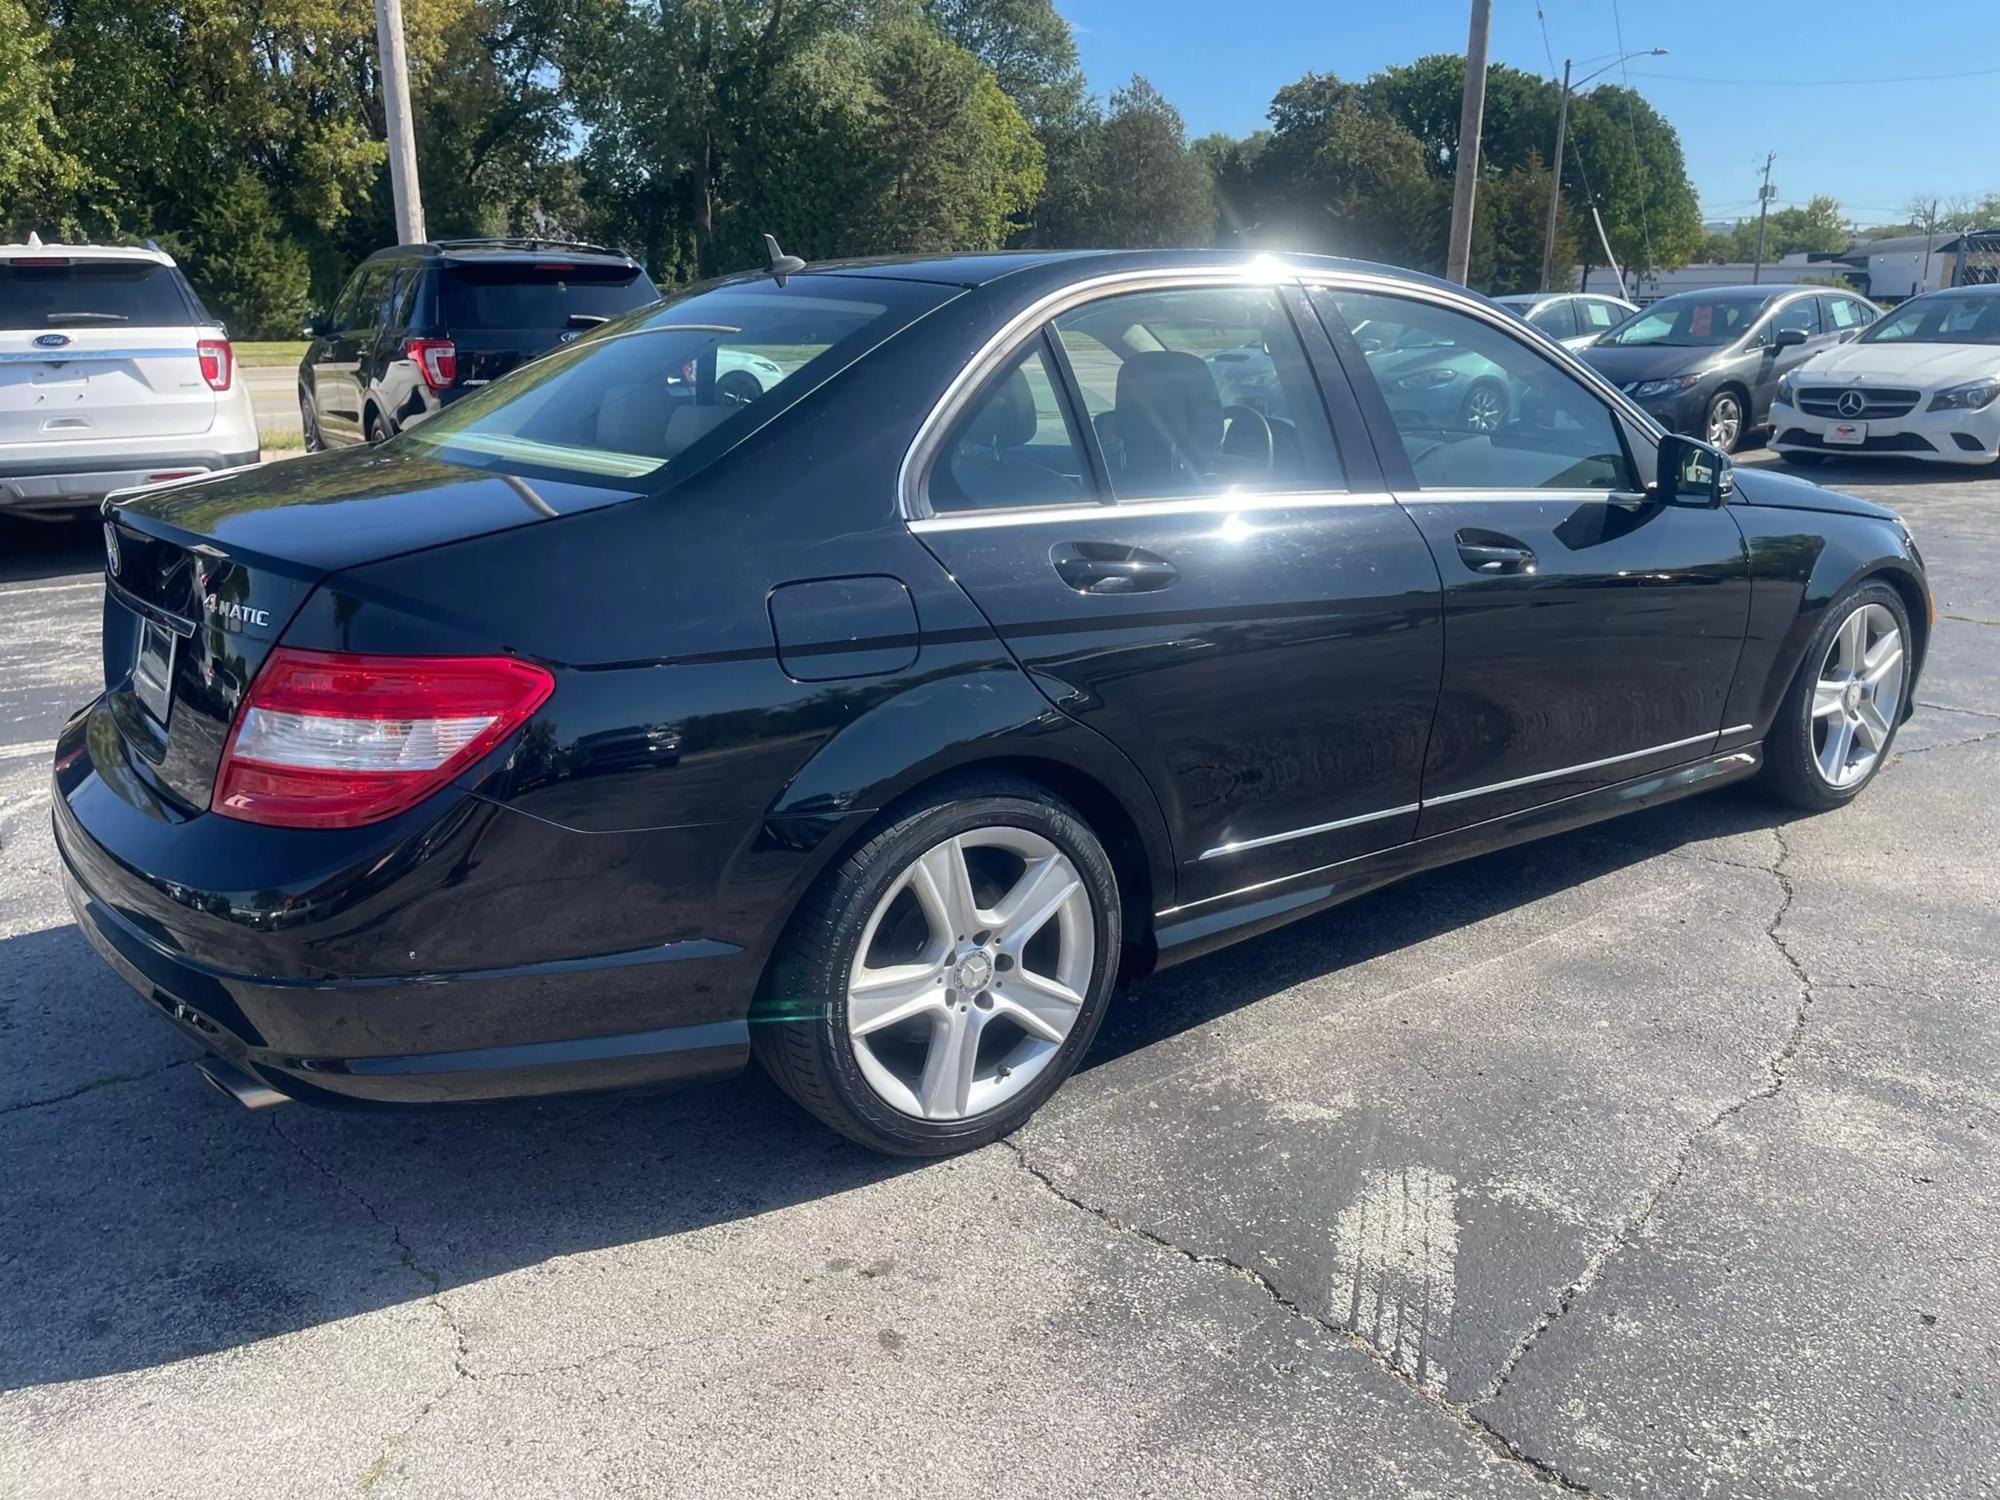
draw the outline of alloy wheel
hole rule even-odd
[[[1499,430],[1505,419],[1505,401],[1501,392],[1490,385],[1482,385],[1474,388],[1467,396],[1464,417],[1467,426],[1471,431],[1490,434]]]
[[[1883,605],[1871,603],[1859,607],[1843,621],[1831,640],[1814,684],[1812,706],[1813,756],[1821,777],[1829,786],[1845,789],[1870,775],[1885,748],[1900,710],[1907,665],[1903,641],[1895,616]]]
[[[1734,396],[1725,392],[1715,397],[1709,408],[1706,441],[1726,452],[1732,451],[1741,435],[1743,426],[1742,408]]]
[[[898,1112],[932,1120],[962,1120],[991,1111],[1019,1094],[1046,1068],[1078,1021],[1096,964],[1096,928],[1089,885],[1068,855],[1041,834],[1019,827],[989,826],[956,835],[930,848],[900,873],[875,905],[861,936],[847,985],[846,1026],[860,1071],[875,1094]]]

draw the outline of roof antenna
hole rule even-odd
[[[807,263],[799,257],[783,253],[773,235],[766,233],[762,235],[766,272],[772,276],[780,287],[784,286],[788,275],[805,269]]]
[[[43,243],[38,234],[31,230],[26,241],[26,248],[33,249],[43,248]],[[771,242],[774,249],[776,242]]]

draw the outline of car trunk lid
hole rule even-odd
[[[137,492],[106,506],[105,706],[127,753],[121,758],[189,815],[207,808],[223,749],[249,685],[293,617],[322,578],[352,566],[633,498],[628,490],[500,476],[394,451],[359,449]]]

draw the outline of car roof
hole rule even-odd
[[[528,238],[498,237],[436,240],[383,247],[369,255],[363,263],[418,258],[430,263],[499,264],[546,262],[552,258],[579,264],[637,266],[639,262],[622,250],[579,242]]]
[[[1749,284],[1686,289],[1657,299],[1652,305],[1674,300],[1701,298],[1716,300],[1764,300],[1775,296],[1802,293],[1840,293],[1843,289],[1829,286],[1804,284]]]
[[[1282,273],[1297,274],[1351,270],[1417,283],[1446,287],[1463,295],[1465,288],[1425,274],[1374,262],[1304,253],[1222,249],[1175,249],[1141,250],[1088,249],[1084,250],[1024,250],[875,257],[810,263],[799,275],[865,276],[924,281],[970,288],[984,287],[1012,278],[1057,282],[1143,269],[1230,269],[1265,262]]]
[[[91,244],[71,244],[37,241],[33,243],[0,243],[0,260],[46,257],[113,261],[118,260],[146,261],[169,266],[176,265],[172,255],[153,246],[115,246]]]

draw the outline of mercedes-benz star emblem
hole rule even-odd
[[[1848,390],[1841,393],[1836,401],[1836,409],[1839,415],[1851,418],[1860,416],[1867,408],[1866,396],[1859,390]]]
[[[121,565],[121,553],[116,529],[112,522],[106,521],[103,527],[108,575],[115,577],[119,573]]]

